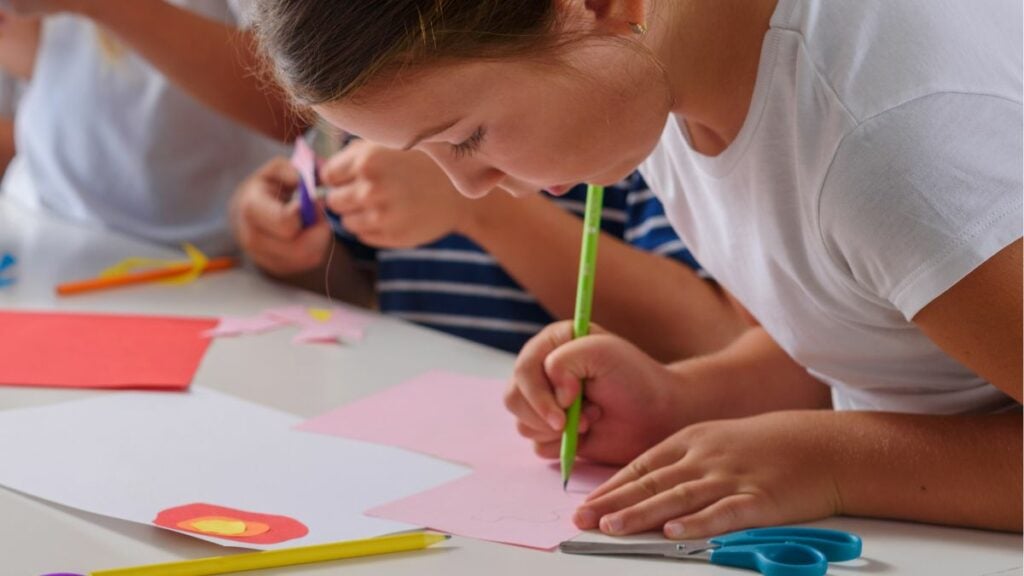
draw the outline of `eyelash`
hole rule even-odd
[[[471,136],[461,143],[451,146],[452,154],[458,159],[471,156],[479,149],[486,133],[485,127],[479,126]]]

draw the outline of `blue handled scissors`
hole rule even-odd
[[[573,554],[658,556],[676,559],[705,561],[713,564],[755,570],[766,576],[825,576],[829,563],[851,560],[861,556],[862,540],[854,534],[841,531],[817,528],[787,526],[750,529],[703,540],[676,541],[653,543],[563,542],[560,547],[561,552]]]

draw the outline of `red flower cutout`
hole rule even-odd
[[[193,503],[160,511],[152,523],[158,526],[242,542],[257,544],[275,544],[302,537],[308,534],[308,529],[304,524],[286,516],[263,514],[202,503]]]

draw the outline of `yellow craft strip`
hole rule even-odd
[[[97,277],[107,278],[123,276],[139,269],[152,268],[160,268],[180,264],[180,260],[156,259],[137,257],[130,257],[124,259],[100,272]]]
[[[154,269],[185,264],[191,264],[191,268],[179,275],[161,280],[160,282],[168,284],[187,284],[196,280],[202,273],[209,261],[208,257],[196,247],[190,243],[184,243],[183,248],[187,257],[187,261],[138,257],[129,257],[101,271],[98,277],[105,278],[111,278],[124,276],[141,269]]]
[[[170,282],[184,284],[190,283],[196,280],[202,273],[208,262],[206,255],[193,245],[187,242],[184,246],[185,253],[192,264],[192,270],[186,274],[176,278],[168,280]]]

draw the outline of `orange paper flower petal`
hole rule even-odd
[[[167,528],[192,532],[229,540],[259,544],[274,544],[302,537],[308,534],[308,529],[304,524],[286,516],[264,514],[201,503],[194,503],[162,510],[153,521],[155,525]]]

